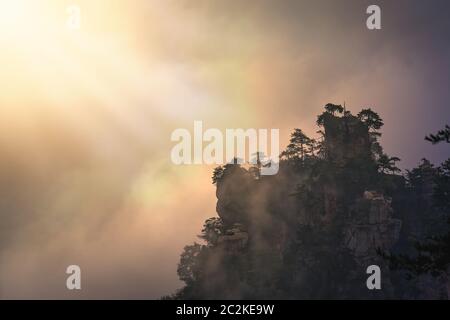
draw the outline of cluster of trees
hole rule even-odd
[[[280,155],[282,159],[291,160],[298,160],[302,163],[304,163],[306,158],[310,157],[315,155],[315,151],[320,148],[320,143],[314,139],[309,138],[301,129],[295,129],[291,135],[290,142],[287,147],[285,151],[283,151]]]
[[[400,158],[387,155],[383,150],[378,140],[381,135],[380,130],[384,123],[381,117],[374,111],[370,108],[364,108],[355,116],[368,127],[371,144],[371,148],[372,156],[376,163],[379,172],[384,173],[396,174],[402,171],[395,164],[400,161]],[[321,136],[319,139],[309,138],[301,129],[295,128],[291,135],[290,141],[285,151],[280,154],[281,158],[298,164],[303,165],[310,159],[316,157],[325,158],[324,135],[323,129],[316,132]],[[329,103],[325,105],[325,111],[318,117],[316,122],[319,127],[323,127],[326,118],[342,115],[344,117],[353,116],[350,112],[340,105]]]
[[[401,270],[406,270],[408,279],[413,279],[425,274],[430,274],[435,277],[442,279],[446,285],[447,293],[447,298],[450,299],[450,158],[436,168],[427,159],[423,159],[420,165],[412,170],[407,172],[406,179],[408,183],[408,187],[418,196],[429,195],[431,199],[431,207],[433,214],[428,220],[433,226],[421,240],[414,241],[412,245],[416,251],[412,255],[406,254],[390,254],[380,251],[380,253],[385,259],[389,261],[392,269]],[[430,134],[424,138],[434,144],[443,142],[450,143],[449,136],[449,126],[447,125],[445,129],[441,130],[436,134]]]

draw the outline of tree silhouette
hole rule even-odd
[[[426,179],[433,178],[434,181],[433,198],[434,207],[443,213],[439,216],[445,220],[440,222],[447,222],[447,232],[439,235],[431,235],[427,237],[422,241],[417,241],[413,244],[416,251],[416,256],[411,256],[402,254],[396,255],[389,255],[379,250],[379,254],[390,262],[391,268],[408,270],[410,278],[423,274],[430,274],[436,277],[442,277],[446,284],[447,288],[447,298],[450,298],[450,157],[437,169],[427,160],[423,158],[422,163],[419,167],[408,172],[409,184],[420,190],[425,185]],[[445,137],[445,135],[438,132],[437,139],[427,137],[426,140],[436,143],[443,141],[450,143]]]
[[[335,116],[335,114],[336,112],[340,114],[344,112],[344,108],[340,105],[336,105],[331,103],[329,103],[324,106],[325,110],[323,113],[318,116],[316,123],[319,126],[323,126],[324,124],[325,118],[328,117]],[[347,115],[349,114],[347,113],[346,113]]]
[[[433,143],[434,144],[445,141],[445,142],[450,143],[450,126],[448,125],[446,125],[444,129],[440,130],[435,134],[431,134],[425,137],[425,139]]]
[[[419,192],[423,192],[422,188],[423,189],[425,185],[429,184],[429,181],[436,179],[438,171],[431,162],[427,159],[423,158],[420,163],[418,167],[411,170],[407,170],[407,181],[409,186],[415,190]]]
[[[397,166],[396,168],[396,162],[400,161],[400,158],[396,157],[390,157],[386,154],[382,154],[379,158],[377,162],[378,167],[380,172],[385,173],[390,173],[394,174],[401,171]]]
[[[373,155],[374,159],[381,160],[381,165],[386,164],[386,159],[383,155],[383,149],[377,139],[381,136],[381,133],[377,131],[384,125],[383,121],[379,115],[375,112],[369,108],[363,109],[357,114],[357,118],[362,122],[368,127],[371,141],[371,151]]]
[[[251,168],[250,166],[249,171],[256,179],[260,179],[261,175],[261,168],[266,165],[266,163],[262,163],[266,160],[266,156],[264,152],[258,151],[254,153],[253,153],[249,163],[251,164]]]
[[[359,119],[370,129],[374,130],[378,130],[384,125],[383,121],[379,115],[375,112],[369,108],[365,109],[362,109],[357,115],[358,119]]]
[[[198,237],[206,241],[208,246],[213,246],[217,244],[217,241],[220,235],[224,234],[224,225],[222,219],[217,217],[213,217],[208,219],[207,219],[204,224],[201,233]]]
[[[325,110],[333,115],[335,115],[336,112],[340,114],[342,114],[344,112],[344,108],[340,105],[336,105],[331,103],[329,103],[325,105]]]
[[[213,184],[215,184],[220,180],[223,175],[224,171],[224,167],[223,166],[219,166],[215,168],[213,172],[212,179]]]
[[[314,150],[314,140],[310,138],[300,129],[295,129],[291,135],[290,142],[287,147],[286,150],[281,153],[281,156],[287,159],[299,159],[303,162],[307,154],[312,155],[312,151]]]
[[[323,130],[320,130],[316,131],[320,136],[321,137],[317,140],[315,140],[315,145],[316,153],[318,157],[323,157],[325,154],[325,145],[324,147],[325,134]]]
[[[185,245],[184,250],[180,257],[180,261],[177,268],[177,272],[180,279],[186,283],[186,285],[191,285],[195,283],[199,279],[201,275],[201,271],[200,258],[203,248],[203,246],[197,243],[192,244],[194,245],[186,246]]]
[[[325,116],[330,114],[326,112],[323,112],[322,114],[317,117],[316,125],[317,124],[319,126],[323,126],[324,124]]]

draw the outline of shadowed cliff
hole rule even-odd
[[[417,298],[447,298],[442,278],[425,275],[417,276],[413,281],[407,280],[405,271],[393,268],[386,256],[413,253],[412,239],[423,239],[431,232],[439,232],[432,224],[440,214],[433,204],[434,182],[440,171],[424,160],[421,166],[403,176],[395,165],[400,159],[386,155],[378,141],[383,121],[372,109],[364,109],[355,116],[339,105],[327,104],[324,113],[318,116],[319,139],[310,139],[299,129],[294,129],[288,146],[281,156],[279,174],[272,176],[260,176],[258,165],[245,169],[235,162],[216,168],[213,175],[213,182],[217,186],[217,216],[206,220],[200,237],[205,243],[186,246],[179,263],[178,274],[187,285],[169,298],[192,299],[362,299]],[[368,290],[366,268],[371,265],[380,266],[382,275],[382,290]],[[417,175],[423,180],[417,182]]]

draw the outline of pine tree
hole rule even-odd
[[[390,157],[386,154],[382,154],[379,158],[377,162],[378,168],[380,172],[385,173],[389,173],[394,174],[401,171],[396,165],[396,161],[397,162],[401,160],[397,157]]]
[[[425,139],[433,143],[434,144],[445,141],[448,143],[450,143],[450,126],[448,125],[446,125],[444,129],[440,130],[435,134],[431,134],[425,137]]]
[[[312,150],[314,150],[314,140],[310,138],[300,129],[295,129],[291,135],[290,142],[287,147],[286,150],[281,153],[281,156],[289,160],[294,159],[299,159],[303,163],[307,155],[313,155]]]
[[[384,124],[383,121],[379,115],[375,112],[369,108],[365,109],[362,109],[357,115],[358,119],[360,119],[367,127],[373,131],[379,130]]]

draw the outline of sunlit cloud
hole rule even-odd
[[[404,20],[386,21],[391,31],[380,35],[368,34],[362,17],[364,6],[358,1],[341,4],[330,2],[287,1],[281,6],[278,1],[241,2],[217,1],[66,1],[0,0],[0,60],[2,79],[0,94],[0,165],[2,201],[0,205],[0,297],[46,298],[51,297],[75,298],[64,287],[66,265],[78,263],[86,275],[86,287],[77,297],[119,297],[156,298],[174,291],[179,285],[176,274],[176,265],[183,246],[195,240],[204,219],[215,215],[215,189],[211,182],[211,166],[175,166],[170,160],[170,133],[179,127],[191,130],[194,120],[202,120],[207,128],[280,128],[280,148],[286,145],[290,131],[301,126],[309,135],[316,135],[315,118],[325,103],[346,101],[348,108],[355,113],[368,103],[386,119],[383,142],[387,150],[402,158],[407,168],[429,153],[436,162],[444,158],[442,150],[419,143],[412,151],[410,141],[422,141],[423,135],[441,126],[442,117],[431,115],[430,109],[443,113],[448,91],[437,78],[448,78],[448,45],[438,49],[420,50],[413,45],[427,33],[397,34],[408,29]],[[80,29],[67,28],[67,7],[74,4],[80,7]],[[410,119],[400,131],[397,127],[405,113]],[[427,84],[436,81],[432,88]]]

